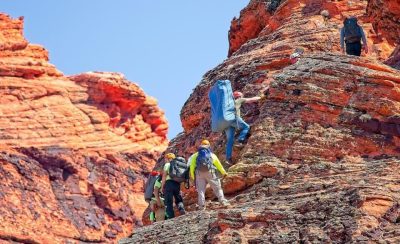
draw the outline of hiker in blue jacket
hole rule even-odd
[[[345,52],[349,55],[360,56],[361,54],[362,49],[364,49],[365,53],[368,53],[368,46],[365,34],[363,29],[357,22],[357,18],[355,17],[349,17],[344,20],[344,27],[341,29],[340,34],[340,39],[341,49],[343,53]],[[364,44],[361,44],[361,40],[362,42]]]

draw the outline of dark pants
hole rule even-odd
[[[175,198],[175,203],[180,211],[184,211],[183,199],[180,193],[180,183],[176,182],[172,180],[167,180],[165,184],[165,190],[164,194],[166,210],[166,219],[174,218],[175,216],[173,206],[173,198]]]
[[[346,53],[349,55],[360,56],[361,54],[362,47],[361,42],[358,42],[354,43],[346,43]]]

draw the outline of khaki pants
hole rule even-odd
[[[207,185],[207,183],[209,183],[214,193],[217,197],[220,203],[221,202],[227,201],[224,196],[220,181],[215,175],[214,173],[207,171],[204,172],[196,170],[196,189],[198,193],[198,204],[201,209],[205,206],[205,193]]]
[[[162,205],[161,207],[157,207],[156,205],[156,201],[154,200],[152,200],[151,203],[151,209],[155,214],[155,218],[156,222],[165,220],[165,207],[162,200],[161,203],[162,201]],[[153,209],[158,208],[155,210]]]

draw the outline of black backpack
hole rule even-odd
[[[360,42],[362,38],[361,29],[357,22],[357,18],[349,18],[344,21],[344,36],[346,43],[355,43]]]
[[[214,168],[212,156],[212,152],[211,152],[210,148],[204,147],[200,147],[198,151],[198,154],[196,162],[196,170],[202,171],[202,172],[206,171],[210,171]]]
[[[154,194],[153,195],[154,190],[154,186],[156,182],[157,181],[161,181],[161,175],[150,175],[146,182],[144,192],[144,197],[146,202],[150,202]]]
[[[188,167],[185,159],[181,157],[177,157],[170,162],[169,175],[171,178],[173,180],[180,183],[185,181],[188,179],[189,173]]]

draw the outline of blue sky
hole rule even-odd
[[[228,33],[231,20],[248,4],[249,0],[203,0],[199,1],[183,0],[168,1],[162,0],[115,0],[65,0],[61,1],[49,0],[14,0],[10,1],[2,1],[0,11],[8,13],[13,17],[25,16],[25,36],[32,43],[44,45],[50,53],[50,62],[56,65],[64,74],[69,75],[90,71],[106,71],[121,72],[130,80],[138,83],[148,94],[157,98],[160,106],[166,113],[170,125],[169,136],[170,140],[182,130],[179,114],[181,108],[204,73],[216,66],[226,58],[228,50]]]

